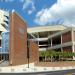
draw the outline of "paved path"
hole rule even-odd
[[[75,75],[75,69],[71,70],[68,70],[60,71],[48,72],[44,72],[32,73],[27,74],[29,73],[19,73],[15,74],[17,73],[13,73],[10,75]],[[4,75],[9,75],[11,73],[7,74],[9,73],[5,74],[1,74]]]
[[[8,66],[9,64],[9,62],[7,61],[3,61],[0,63],[0,67]]]
[[[50,72],[54,71],[55,73],[55,71],[68,70],[75,69],[75,66],[61,67],[39,67],[38,65],[38,67],[33,64],[35,63],[31,63],[30,62],[29,67],[28,69],[28,64],[20,65],[14,66],[0,67],[0,73],[30,73],[43,72]],[[7,63],[6,61],[5,63]],[[74,73],[73,72],[73,74],[74,74]]]

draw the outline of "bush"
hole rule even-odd
[[[57,52],[53,50],[48,50],[46,51],[40,51],[39,56],[43,58],[43,60],[46,60],[47,58],[51,58],[51,61],[53,61],[53,59],[58,60],[60,61],[61,58],[73,58],[71,57],[75,56],[75,53],[69,52]],[[56,58],[57,59],[55,59],[55,58]]]

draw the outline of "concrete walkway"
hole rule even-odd
[[[8,66],[9,64],[9,62],[7,61],[3,61],[1,62],[0,63],[0,67]]]
[[[61,67],[38,67],[34,66],[34,63],[30,63],[29,65],[29,69],[28,66],[28,64],[16,66],[2,67],[0,67],[0,73],[31,73],[38,72],[42,72],[55,71],[64,70],[75,69],[75,66]]]

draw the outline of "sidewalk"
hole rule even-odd
[[[38,67],[34,66],[34,63],[30,63],[29,65],[29,69],[28,66],[28,64],[24,65],[14,66],[4,67],[0,67],[0,73],[28,73],[41,72],[54,71],[64,70],[75,69],[75,66],[61,67]]]

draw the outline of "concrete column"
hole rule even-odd
[[[74,31],[72,29],[71,33],[72,45],[72,52],[75,52],[74,49]],[[73,56],[73,60],[75,60],[75,56]]]
[[[72,45],[72,52],[74,52],[74,36],[73,31],[72,29],[71,33]]]
[[[50,40],[48,38],[48,47],[50,47]],[[48,32],[48,36],[47,37],[51,34]]]
[[[48,40],[48,47],[50,47],[50,40]]]
[[[51,39],[51,48],[52,46],[52,37]]]
[[[62,33],[61,35],[61,46],[62,44]]]
[[[39,40],[39,33],[37,33],[38,37],[37,37]],[[38,44],[39,46],[39,42],[38,40]]]
[[[61,52],[63,52],[62,46],[61,48]]]

